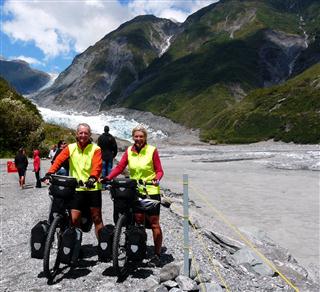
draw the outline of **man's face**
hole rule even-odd
[[[80,126],[78,131],[77,132],[76,136],[78,141],[80,145],[85,145],[89,143],[90,137],[90,132],[88,128],[84,126]]]

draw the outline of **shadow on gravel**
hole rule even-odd
[[[86,258],[90,258],[96,256],[97,256],[97,247],[92,245],[93,244],[85,244],[87,245],[83,245],[82,244],[80,253],[79,257],[83,259]]]

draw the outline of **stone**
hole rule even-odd
[[[178,283],[179,288],[180,288],[184,291],[189,291],[198,290],[198,286],[196,282],[196,281],[193,280],[185,276],[181,275],[174,280]]]
[[[179,274],[180,270],[180,268],[179,264],[175,263],[170,263],[161,268],[160,273],[160,283],[170,280],[172,280],[176,278]]]

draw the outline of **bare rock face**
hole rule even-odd
[[[31,68],[28,63],[22,60],[10,60],[0,59],[0,76],[10,83],[16,90],[18,92],[22,94],[29,94],[34,92],[38,90],[43,86],[48,83],[50,79],[50,75],[44,72]]]
[[[306,44],[304,36],[297,35],[287,34],[283,32],[270,30],[266,30],[264,35],[265,42],[262,46],[259,51],[260,61],[264,83],[264,86],[269,86],[277,84],[287,79],[291,75],[296,61],[302,51],[306,49]]]
[[[97,112],[101,103],[109,94],[112,90],[114,86],[125,85],[132,82],[138,78],[138,72],[146,67],[168,47],[168,41],[178,27],[179,26],[170,20],[157,18],[153,16],[140,16],[122,25],[115,31],[107,35],[93,46],[89,47],[85,52],[76,56],[71,66],[59,75],[52,86],[36,95],[32,98],[40,105],[45,106],[50,105],[51,108],[71,108],[77,110],[89,112]]]

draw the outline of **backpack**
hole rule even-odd
[[[97,249],[99,261],[103,262],[107,262],[112,256],[112,248],[114,233],[114,226],[111,224],[107,224],[109,225],[106,225],[99,231],[98,247]]]
[[[45,220],[46,221],[41,221],[36,224],[31,230],[30,244],[31,252],[31,258],[43,259],[44,253],[44,248],[49,228],[50,227],[47,221]]]
[[[127,230],[127,243],[126,247],[128,259],[130,260],[137,261],[141,260],[145,258],[147,246],[146,244],[147,240],[147,235],[144,227],[142,226],[129,226]]]
[[[61,245],[59,249],[59,256],[61,263],[68,264],[72,264],[76,262],[78,258],[81,246],[82,237],[82,233],[81,229],[74,227],[68,227],[64,232],[62,236]]]

